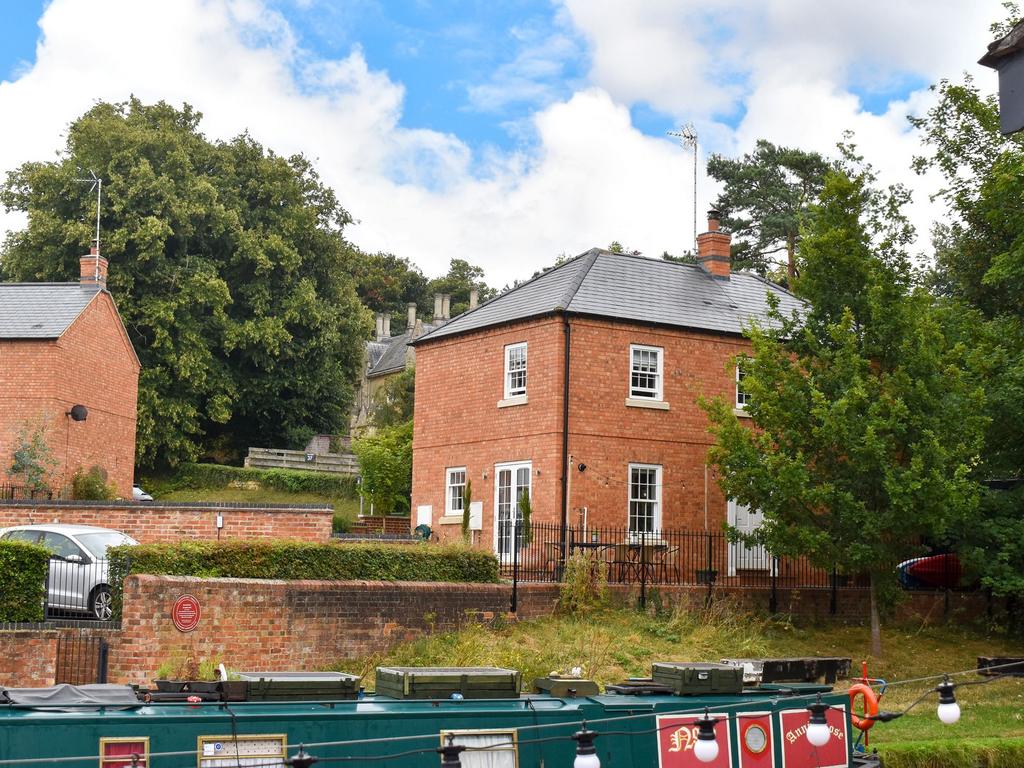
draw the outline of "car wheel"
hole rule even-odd
[[[106,586],[100,586],[93,591],[90,597],[89,609],[92,616],[98,620],[105,621],[112,619],[113,609],[113,600],[111,590]]]

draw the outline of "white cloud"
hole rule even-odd
[[[966,4],[949,0],[845,4],[807,0],[769,0],[752,13],[741,0],[648,0],[635,3],[566,1],[563,20],[550,36],[525,34],[522,53],[476,94],[479,106],[520,98],[542,98],[548,105],[531,117],[537,141],[531,151],[502,152],[491,148],[476,158],[458,136],[401,126],[404,86],[370,67],[359,48],[339,60],[320,60],[303,50],[284,18],[257,0],[52,0],[40,22],[43,36],[33,65],[0,87],[0,114],[7,116],[0,151],[0,170],[53,157],[68,123],[98,100],[123,100],[133,93],[146,101],[189,102],[206,114],[202,129],[211,137],[228,138],[245,130],[278,153],[305,152],[359,221],[349,234],[363,248],[390,250],[419,264],[429,275],[443,272],[452,256],[483,265],[497,286],[528,276],[563,252],[574,253],[615,239],[651,255],[687,248],[692,238],[689,155],[666,139],[646,137],[631,125],[628,106],[643,101],[682,119],[695,119],[706,146],[728,152],[745,151],[758,138],[829,152],[845,127],[856,130],[860,146],[888,177],[914,181],[905,168],[918,145],[902,115],[925,102],[921,93],[877,116],[863,111],[850,83],[885,84],[895,71],[909,71],[929,80],[967,68],[984,48],[987,22],[999,15],[996,0]],[[557,75],[560,57],[579,55],[570,38],[574,26],[588,43],[592,62],[589,81],[564,101],[531,91],[532,83]],[[746,110],[735,124],[721,120],[740,105]],[[0,229],[21,225],[17,216],[0,217]],[[713,191],[701,181],[700,201],[711,199]],[[924,204],[915,215],[925,222],[931,212]]]

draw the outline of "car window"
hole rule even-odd
[[[15,530],[4,534],[3,539],[8,540],[19,541],[29,543],[38,543],[41,532],[37,530]]]
[[[78,534],[78,541],[98,559],[107,559],[107,552],[110,547],[124,545],[133,545],[137,543],[134,539],[120,532],[110,531]]]
[[[62,534],[51,532],[44,532],[42,543],[53,555],[64,557],[75,555],[82,557],[83,553],[79,547],[66,536]]]

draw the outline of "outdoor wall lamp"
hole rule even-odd
[[[85,421],[88,416],[88,410],[86,406],[79,404],[77,404],[72,406],[70,410],[65,414],[68,416],[74,421],[78,422]]]

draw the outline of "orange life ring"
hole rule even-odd
[[[879,708],[877,695],[871,687],[862,683],[856,683],[850,686],[848,693],[850,699],[851,721],[854,727],[865,732],[871,729],[877,722],[874,718],[879,714]],[[863,715],[856,714],[854,708],[857,697],[863,698],[864,704]]]

